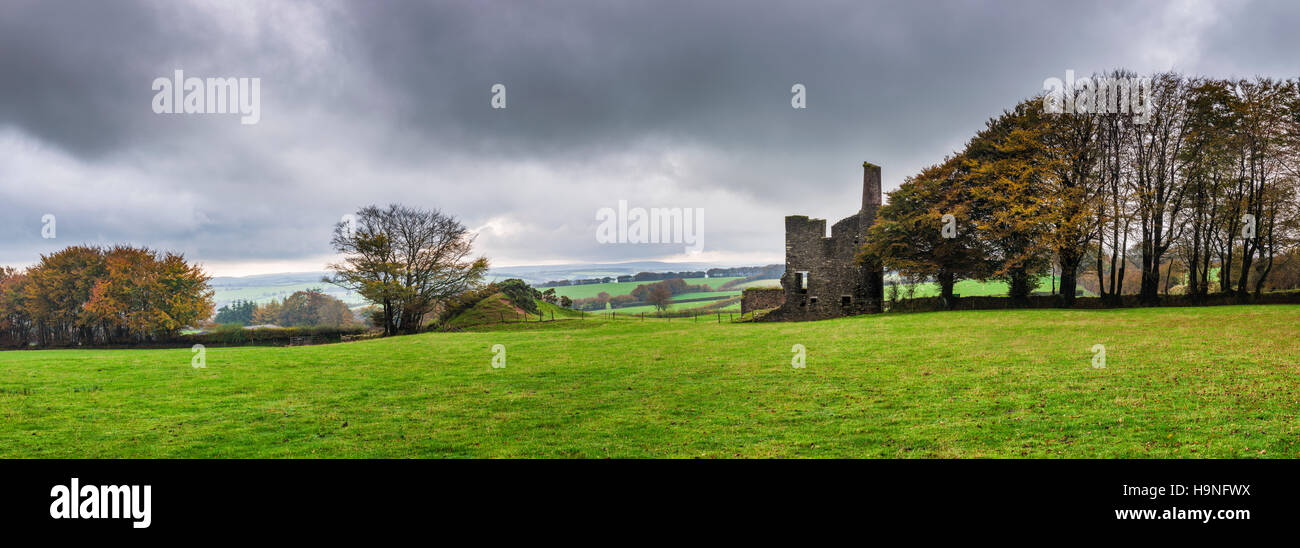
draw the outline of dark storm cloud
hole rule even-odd
[[[283,259],[319,264],[332,222],[362,204],[396,201],[451,211],[480,232],[479,243],[494,259],[505,262],[626,260],[681,253],[676,247],[601,246],[593,239],[594,211],[625,199],[639,206],[705,207],[708,248],[742,261],[780,258],[782,215],[793,213],[840,218],[856,207],[862,160],[884,165],[886,188],[955,149],[989,117],[1040,90],[1044,78],[1126,67],[1145,72],[1173,68],[1222,76],[1296,76],[1296,6],[1291,3],[1212,3],[882,2],[766,3],[744,2],[326,2],[320,3],[10,2],[0,13],[0,114],[0,218],[0,262],[29,262],[36,253],[72,243],[126,241],[182,250],[213,263]],[[249,76],[262,78],[262,122],[244,127],[233,117],[156,115],[149,110],[150,82],[178,67],[197,77]],[[37,218],[60,212],[60,240],[40,241]],[[790,87],[797,82],[807,86],[808,109],[790,108]],[[506,84],[508,109],[490,109],[491,87]]]

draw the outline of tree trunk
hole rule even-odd
[[[955,283],[954,276],[951,272],[943,271],[938,276],[938,280],[941,290],[941,297],[946,307],[950,309],[954,307],[955,303],[953,295],[953,290]]]
[[[1149,256],[1144,254],[1142,267],[1141,270],[1140,301],[1144,304],[1149,306],[1157,304],[1159,300],[1159,259],[1153,255]]]
[[[1013,306],[1020,306],[1027,305],[1029,293],[1029,273],[1023,268],[1010,269],[1008,276],[1010,284],[1010,289],[1009,293]]]
[[[1170,286],[1173,267],[1173,260],[1171,260],[1166,269],[1166,273],[1163,294],[1168,297]]]
[[[1247,302],[1249,298],[1249,290],[1248,286],[1250,271],[1253,262],[1254,250],[1248,239],[1243,246],[1242,265],[1237,286],[1238,300],[1243,303]]]
[[[395,334],[395,325],[392,312],[392,305],[390,299],[384,299],[383,303],[384,317],[384,336],[390,336]]]
[[[1077,274],[1083,258],[1082,253],[1072,250],[1065,250],[1058,253],[1061,270],[1060,279],[1060,291],[1058,299],[1059,306],[1067,308],[1072,307],[1075,301],[1077,282]]]

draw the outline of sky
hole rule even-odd
[[[0,264],[26,266],[69,244],[129,244],[180,252],[217,276],[318,270],[334,258],[328,242],[334,224],[364,205],[395,203],[452,214],[476,234],[475,249],[499,266],[656,260],[766,265],[783,261],[783,216],[796,214],[838,220],[860,207],[863,161],[881,165],[885,190],[959,149],[990,117],[1042,91],[1044,79],[1124,68],[1144,74],[1167,70],[1218,77],[1300,77],[1300,3],[1287,1],[1063,2],[717,2],[713,1],[593,2],[233,2],[5,0],[0,7]],[[155,79],[172,79],[178,69],[187,77],[258,79],[257,123],[242,123],[240,114],[158,112]],[[703,210],[702,245],[600,242],[598,211],[628,207]],[[793,85],[802,83],[805,108],[792,108]],[[496,84],[504,85],[504,109],[493,105]]]

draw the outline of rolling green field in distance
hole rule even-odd
[[[658,313],[657,309],[652,305],[640,305],[603,311],[608,312],[614,311],[620,315],[643,314],[648,316]],[[678,312],[686,310],[695,309],[717,303],[719,301],[696,301],[692,302],[675,302],[670,305],[668,309],[669,312]],[[739,299],[733,303],[729,305],[717,308],[712,308],[707,311],[700,311],[701,314],[711,314],[716,312],[729,313],[727,312],[739,313],[741,309]],[[598,313],[602,311],[595,311]]]
[[[685,293],[673,296],[673,301],[678,301],[705,298],[712,298],[736,296],[741,294],[741,290],[728,290],[724,291],[700,292]]]
[[[877,315],[801,323],[733,323],[578,319],[499,325],[481,332],[437,333],[318,346],[206,348],[206,368],[193,368],[190,349],[0,351],[0,457],[705,457],[1189,457],[1300,458],[1300,305],[1103,310],[999,310]],[[806,349],[806,368],[792,368],[795,344]],[[1094,345],[1105,345],[1105,368],[1094,368]],[[492,368],[493,346],[504,348],[505,368]]]
[[[656,282],[613,282],[607,283],[554,287],[557,296],[567,296],[573,299],[595,297],[601,292],[608,292],[610,297],[629,294],[639,285],[648,285]],[[698,285],[705,284],[714,289],[729,281],[740,278],[736,277],[719,277],[715,278],[688,278],[683,280],[689,285]],[[537,288],[544,291],[549,288]]]

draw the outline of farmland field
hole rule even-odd
[[[645,285],[657,283],[653,281],[643,282],[618,282],[555,287],[557,296],[567,296],[573,299],[595,297],[601,292],[608,292],[610,297],[629,294],[639,285]],[[685,283],[689,285],[707,284],[714,289],[731,280],[740,279],[737,277],[718,277],[714,278],[684,278]],[[549,288],[538,288],[544,290]]]
[[[976,311],[864,316],[817,322],[771,324],[580,319],[496,326],[481,332],[427,334],[322,346],[207,348],[205,369],[192,368],[190,349],[0,351],[0,457],[1142,457],[1300,457],[1297,439],[1300,362],[1300,305],[1191,308]],[[806,347],[806,369],[791,368],[792,345]],[[491,367],[495,344],[506,348],[506,368]],[[1094,368],[1092,347],[1105,345],[1105,368]]]
[[[706,306],[714,304],[723,299],[712,301],[674,302],[669,306],[668,311],[682,311]],[[619,314],[642,314],[651,315],[657,313],[657,309],[652,305],[640,305],[615,309],[612,309]],[[732,312],[739,313],[741,308],[738,300],[732,304],[727,306],[715,309],[710,309],[707,313],[721,312],[723,313]],[[612,310],[607,310],[604,312],[609,312]]]

